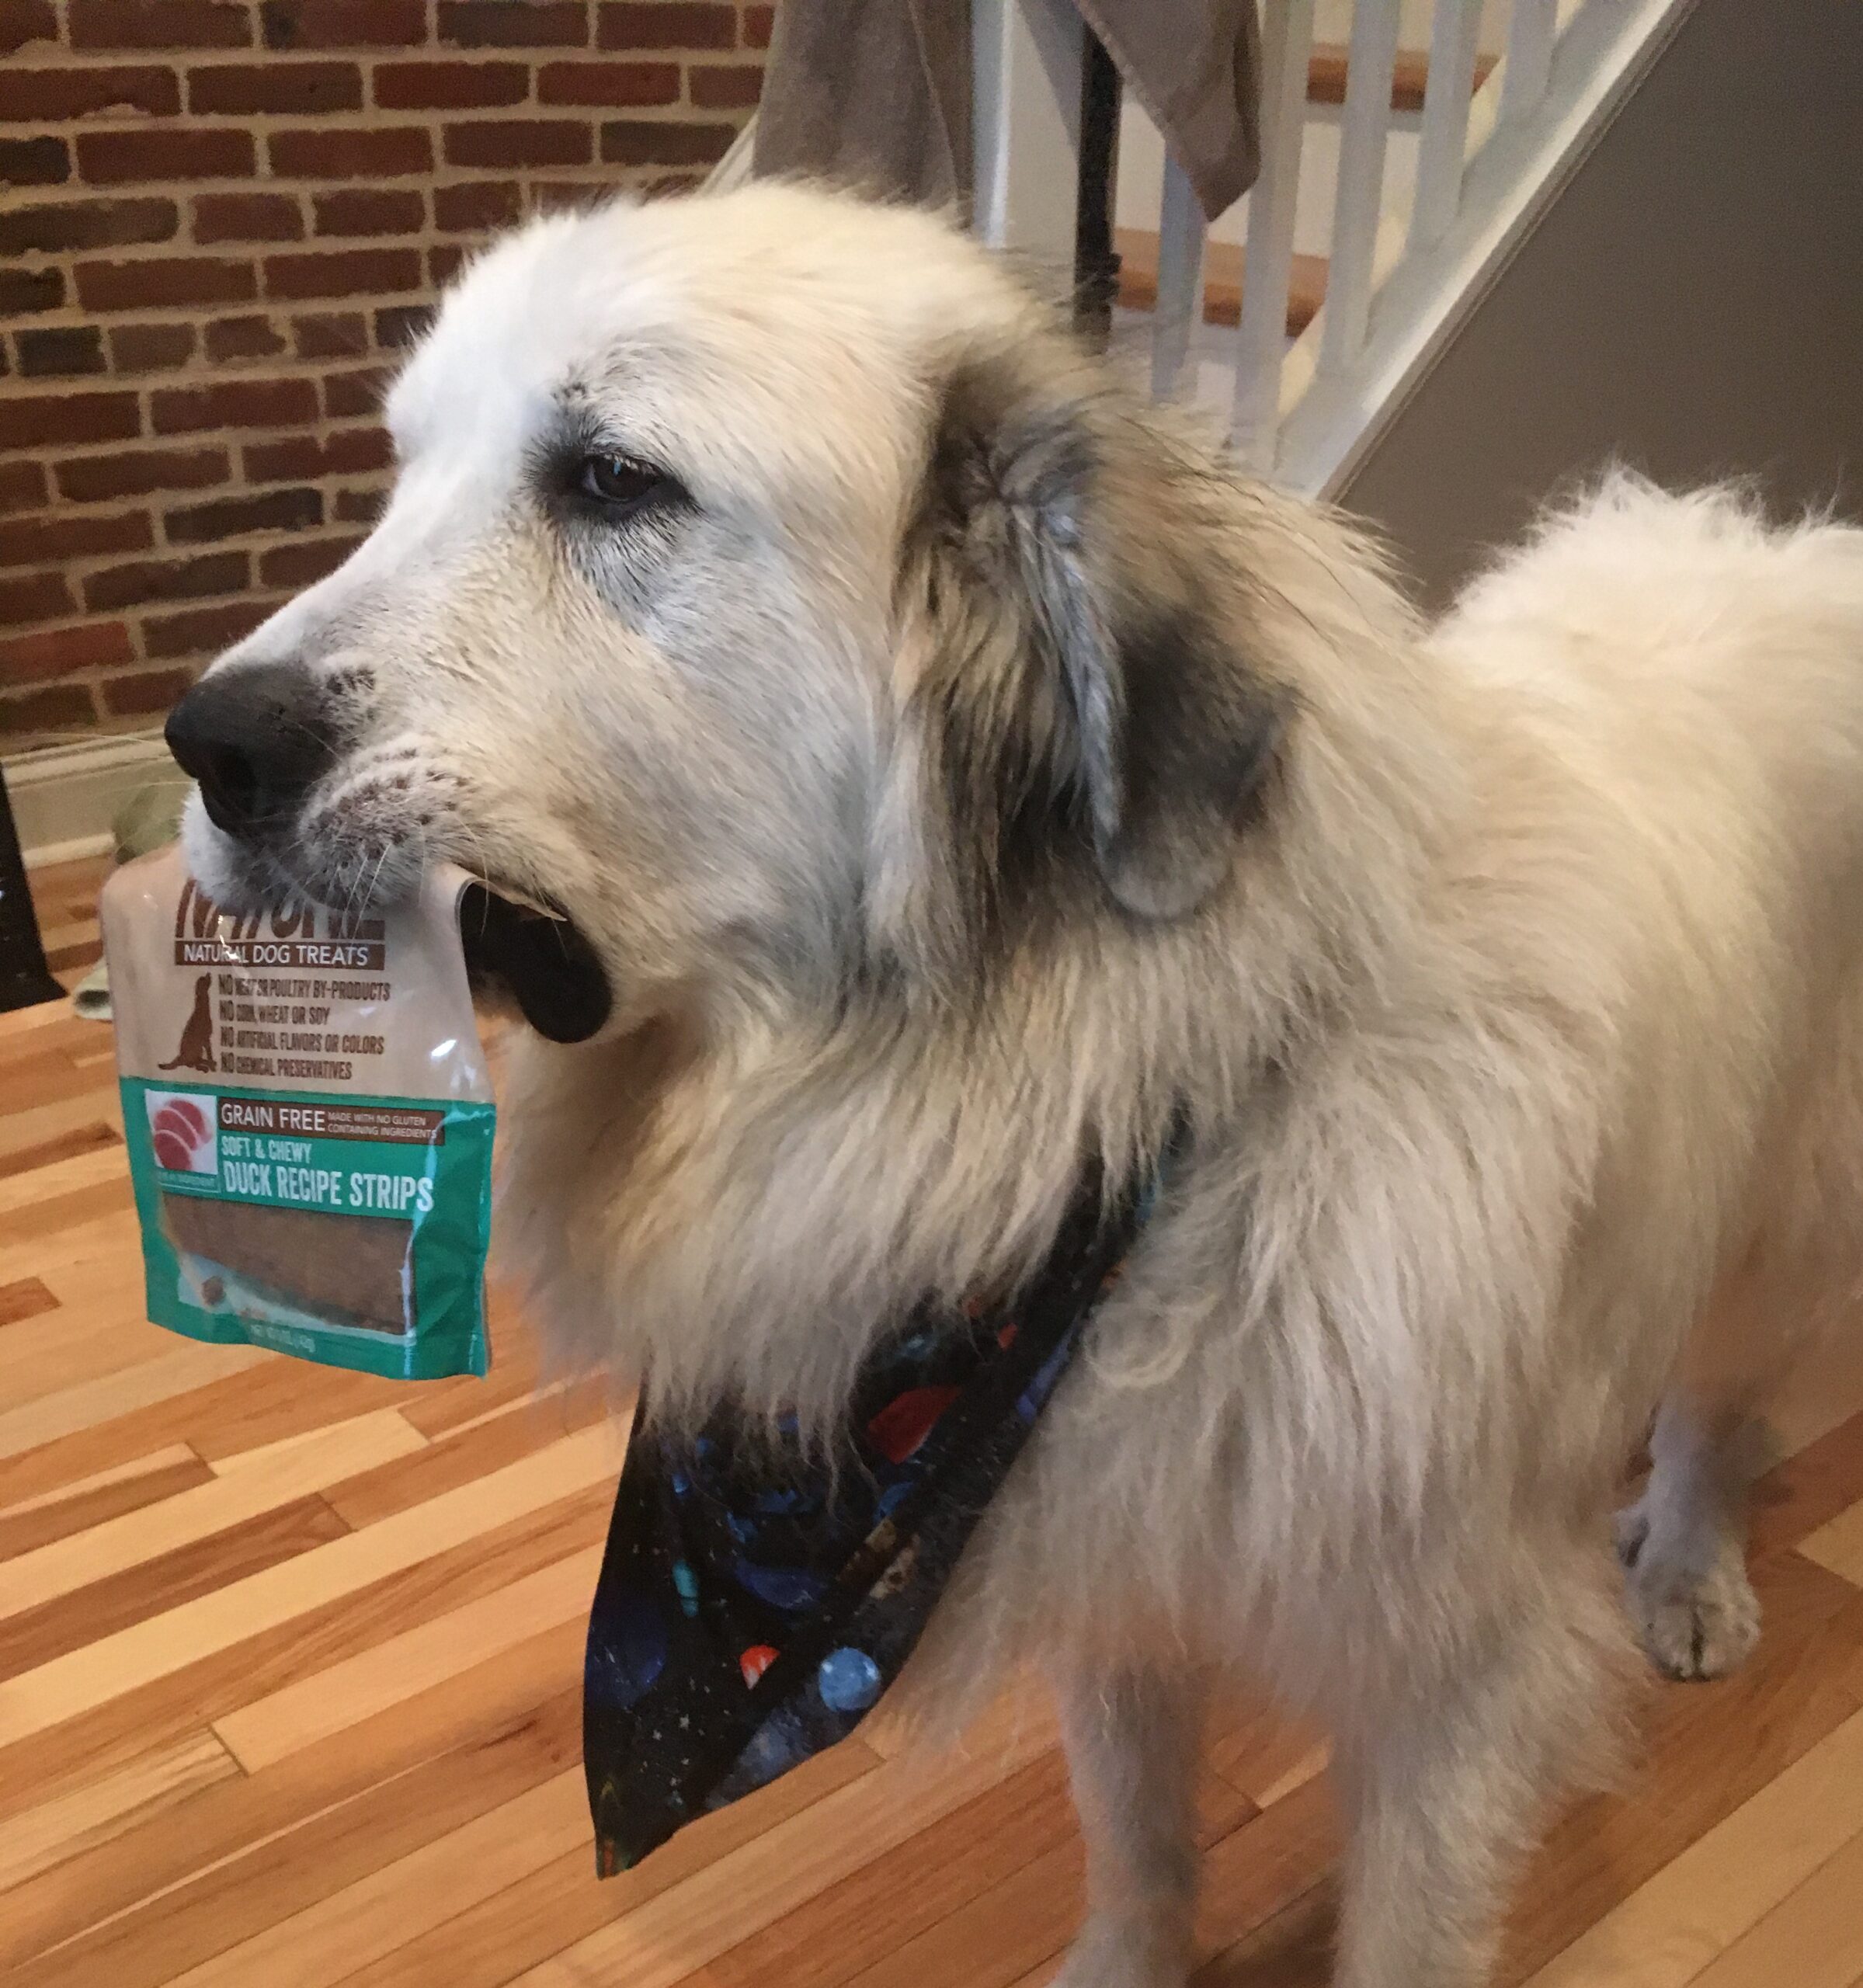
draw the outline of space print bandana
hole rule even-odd
[[[851,1733],[904,1666],[977,1523],[1003,1482],[1150,1214],[1157,1192],[1155,1176],[1103,1208],[1100,1168],[1088,1166],[1049,1256],[1013,1302],[919,1309],[870,1357],[858,1378],[836,1461],[807,1452],[791,1419],[775,1434],[721,1412],[697,1437],[657,1433],[645,1415],[624,1466],[589,1628],[584,1686],[584,1759],[601,1876],[631,1868],[686,1823],[765,1785]]]

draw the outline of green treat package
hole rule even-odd
[[[486,1371],[485,1298],[495,1105],[474,1021],[457,920],[463,872],[433,871],[418,903],[384,916],[349,916],[310,904],[235,916],[205,895],[172,846],[117,870],[104,888],[101,912],[113,998],[126,1140],[141,1232],[151,1321],[200,1340],[259,1344],[327,1364],[410,1380]]]

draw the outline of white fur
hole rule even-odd
[[[1776,531],[1726,492],[1675,499],[1621,477],[1555,516],[1426,634],[1343,523],[1236,478],[1076,354],[1000,268],[935,221],[791,188],[539,222],[470,269],[391,402],[405,463],[393,506],[369,544],[234,653],[362,674],[350,750],[273,864],[323,895],[401,888],[431,850],[565,904],[610,964],[617,1017],[585,1047],[520,1044],[511,1072],[502,1239],[561,1343],[653,1382],[666,1413],[695,1412],[722,1392],[829,1417],[871,1336],[912,1298],[1010,1277],[1042,1251],[1087,1145],[1127,1164],[1190,1099],[1195,1152],[967,1559],[909,1680],[918,1702],[951,1712],[1032,1656],[1062,1673],[1097,1889],[1070,1984],[1176,1984],[1187,1950],[1180,1751],[1204,1672],[1244,1664],[1334,1723],[1354,1828],[1340,1969],[1343,1988],[1469,1988],[1486,1979],[1510,1861],[1559,1787],[1597,1764],[1625,1631],[1607,1524],[1617,1473],[1673,1378],[1677,1455],[1726,1454],[1798,1340],[1856,1280],[1863,1097],[1857,891],[1863,876],[1863,535],[1820,523]],[[1258,810],[1212,857],[1206,818],[1183,888],[1107,840],[1118,795],[1118,605],[1136,598],[1216,631],[1237,674],[1288,714]],[[1093,782],[1102,886],[1084,841],[1038,917],[985,938],[957,877],[975,853],[933,806],[926,687],[947,672],[986,736],[1024,722],[1058,783]],[[565,395],[691,490],[691,516],[609,547],[565,537],[527,479]],[[1711,1521],[1635,1527],[1645,1630],[1678,1667],[1718,1668],[1717,1623],[1742,1640],[1737,1490],[1692,1465],[1675,1482],[1717,1484]],[[1001,382],[954,565],[924,524],[955,377]],[[1085,436],[1090,502],[1051,503],[1011,430]],[[190,846],[230,890],[242,859],[196,818]],[[1002,553],[999,579],[952,606],[949,579]],[[1069,677],[1031,683],[1051,648]]]

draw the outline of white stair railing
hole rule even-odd
[[[1379,223],[1382,214],[1392,86],[1402,19],[1399,0],[1357,0],[1353,19],[1328,272],[1326,318],[1319,360],[1322,374],[1337,377],[1357,363],[1368,328]]]
[[[1201,321],[1207,224],[1198,200],[1187,175],[1173,158],[1166,163],[1161,206],[1159,258],[1151,374],[1152,397],[1161,401],[1173,398],[1181,388],[1197,328]]]
[[[1402,114],[1416,148],[1413,191],[1385,166],[1395,126],[1392,83],[1406,9],[1397,0],[1354,0],[1336,162],[1305,143],[1316,0],[1263,0],[1263,164],[1248,203],[1240,314],[1231,366],[1211,366],[1204,321],[1206,230],[1182,171],[1167,162],[1159,215],[1158,281],[1149,351],[1149,387],[1159,399],[1194,391],[1227,422],[1239,459],[1257,471],[1317,494],[1336,488],[1697,0],[1511,0],[1505,51],[1478,89],[1483,0],[1434,0],[1423,113]],[[1066,68],[1079,21],[1073,0],[976,0],[978,224],[986,237],[1058,257],[1067,250],[1077,172],[1078,70]],[[1287,333],[1303,172],[1334,170],[1324,306],[1297,339]],[[1018,230],[1018,202],[1040,223]]]
[[[1291,288],[1294,238],[1312,41],[1314,0],[1285,0],[1285,5],[1269,6],[1263,25],[1262,169],[1250,199],[1244,269],[1250,273],[1241,301],[1232,424],[1235,443],[1245,464],[1265,474],[1272,468],[1279,420],[1279,381],[1286,339],[1287,300]]]
[[[1082,17],[1069,0],[972,0],[974,224],[978,235],[993,246],[1012,249],[1054,273],[1072,270],[1075,251],[1085,33]]]
[[[1472,99],[1474,94],[1482,20],[1481,0],[1438,0],[1433,19],[1416,189],[1410,223],[1410,242],[1418,251],[1440,243],[1453,220],[1460,200]]]
[[[1545,96],[1550,78],[1553,52],[1559,26],[1559,0],[1513,0],[1500,112],[1503,120],[1515,119],[1531,113]]]

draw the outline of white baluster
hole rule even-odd
[[[1415,197],[1409,229],[1409,243],[1416,249],[1434,246],[1446,233],[1459,207],[1470,110],[1475,83],[1482,13],[1481,0],[1437,0],[1433,23]]]
[[[1314,0],[1270,0],[1263,22],[1262,170],[1251,192],[1239,330],[1233,436],[1237,452],[1247,465],[1264,473],[1273,468],[1292,261],[1293,242],[1313,30]]]
[[[1558,0],[1514,0],[1503,81],[1500,116],[1503,121],[1510,121],[1531,111],[1540,103],[1547,90],[1558,26]]]
[[[1363,346],[1368,318],[1376,240],[1382,206],[1392,85],[1400,25],[1399,0],[1357,0],[1350,47],[1347,96],[1342,116],[1338,184],[1330,247],[1319,368],[1322,375],[1342,372],[1354,363]]]
[[[1199,201],[1187,175],[1174,158],[1167,157],[1163,179],[1156,304],[1152,336],[1152,391],[1155,400],[1170,400],[1178,391],[1194,334],[1203,318],[1204,266],[1207,225]]]
[[[1070,0],[974,0],[972,19],[974,224],[981,238],[994,246],[1011,248],[1031,258],[1072,288],[1077,223],[1079,143],[1085,32],[1081,16]]]

